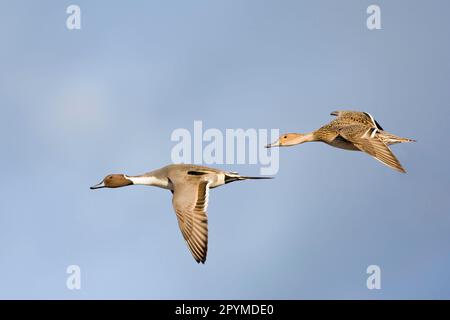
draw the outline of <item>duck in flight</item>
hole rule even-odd
[[[172,164],[157,170],[142,175],[134,176],[130,176],[123,174],[111,174],[107,176],[98,184],[91,187],[91,189],[108,188],[115,188],[133,185],[143,185],[154,186],[169,190],[173,193],[172,204],[183,236],[195,260],[199,263],[205,263],[207,254],[208,238],[208,221],[207,212],[209,189],[215,188],[231,182],[252,179],[270,179],[273,177],[254,177],[242,176],[235,172],[228,172],[212,168],[201,166],[185,164]]]
[[[407,142],[415,142],[415,140],[399,137],[383,130],[379,123],[375,120],[373,116],[366,112],[352,111],[335,111],[330,114],[337,117],[337,118],[318,129],[312,132],[304,134],[296,133],[289,133],[281,135],[277,141],[266,146],[268,148],[272,147],[291,146],[307,142],[320,141],[341,149],[365,152],[384,164],[402,173],[406,172],[396,157],[392,152],[388,146],[393,144]]]

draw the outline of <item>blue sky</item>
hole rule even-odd
[[[217,298],[336,299],[450,298],[450,201],[448,196],[450,151],[445,140],[450,118],[449,1],[376,1],[381,8],[382,30],[370,31],[366,28],[366,9],[372,1],[135,1],[124,3],[105,1],[2,1],[0,15],[0,100],[1,190],[0,215],[0,298],[115,299],[213,299]],[[418,143],[391,147],[409,173],[401,175],[361,153],[346,152],[320,144],[309,144],[280,150],[280,169],[275,180],[239,182],[211,191],[209,211],[209,253],[206,265],[196,265],[186,247],[172,211],[170,192],[145,186],[93,192],[88,188],[110,172],[143,173],[168,164],[174,143],[169,138],[175,128],[193,129],[194,120],[202,120],[205,128],[279,128],[283,133],[312,131],[330,120],[329,112],[338,109],[356,109],[371,112],[385,129],[399,135],[417,139]],[[66,30],[66,7],[75,3],[82,9],[82,30]],[[382,267],[382,290],[366,289],[366,267],[372,264]],[[81,291],[66,289],[66,267],[73,264],[81,266]],[[224,165],[218,167],[247,174],[259,174],[259,165]]]

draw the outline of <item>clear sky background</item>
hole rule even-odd
[[[64,299],[117,298],[159,299],[270,298],[297,299],[316,298],[335,299],[450,298],[450,157],[448,135],[450,116],[450,26],[448,1],[376,1],[381,6],[382,30],[369,31],[366,26],[366,9],[373,1],[261,1],[257,0],[197,1],[0,1],[0,144],[1,148],[0,211],[0,298],[53,298]],[[312,131],[330,120],[329,112],[338,109],[356,109],[371,112],[385,129],[399,135],[417,139],[418,143],[391,147],[409,173],[399,174],[362,153],[348,152],[317,143],[280,150],[280,169],[275,180],[239,182],[216,189],[210,193],[209,220],[210,239],[207,264],[197,266],[185,245],[172,210],[170,191],[140,186],[120,189],[92,191],[88,188],[109,173],[139,174],[170,164],[171,132],[178,127],[192,130],[194,120],[202,120],[205,128],[279,128],[283,133]],[[65,24],[67,6],[76,3],[82,9],[82,31],[68,31]],[[373,263],[382,267],[381,291],[366,289],[366,268]],[[74,264],[81,266],[81,291],[71,291],[66,288],[66,266]],[[225,165],[217,167],[246,174],[259,174],[259,165]]]

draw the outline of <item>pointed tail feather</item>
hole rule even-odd
[[[258,179],[274,179],[274,177],[267,177],[259,176],[255,177],[251,176],[241,176],[241,178],[240,176],[241,180]]]
[[[258,176],[260,177],[245,176],[241,176],[235,173],[228,173],[226,174],[225,175],[225,184],[236,181],[243,180],[247,180],[254,179],[252,180],[265,179],[272,179],[275,177],[266,177]]]
[[[407,142],[405,143],[413,142],[417,142],[417,140],[413,139],[399,137],[395,137],[398,142],[400,143]]]
[[[400,143],[405,143],[416,142],[416,140],[407,138],[400,137],[386,132],[382,132],[379,136],[381,139],[385,144],[390,145]]]

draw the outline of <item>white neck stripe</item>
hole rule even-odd
[[[134,176],[136,177],[124,176],[136,185],[141,185],[156,186],[166,188],[168,187],[168,181],[164,179],[160,179],[153,176]]]

